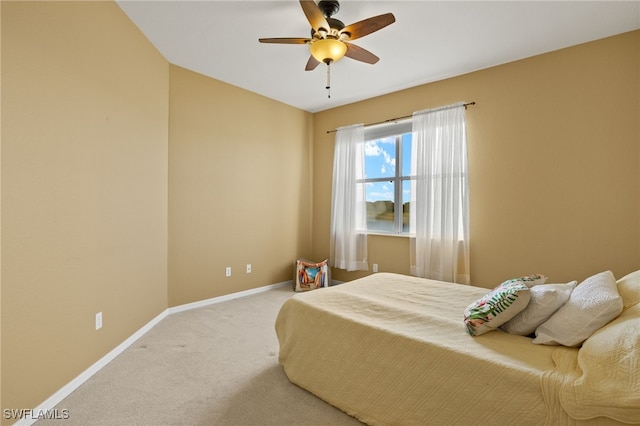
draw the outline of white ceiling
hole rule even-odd
[[[253,1],[117,0],[122,9],[170,63],[180,66],[310,112],[315,112],[512,61],[640,28],[640,0],[628,1],[376,1],[344,0],[336,17],[347,25],[375,15],[390,12],[396,16],[396,23],[353,42],[382,58],[377,64],[371,65],[345,58],[331,66],[331,99],[326,98],[326,67],[323,63],[313,71],[304,71],[309,54],[307,45],[259,44],[260,37],[310,37],[310,26],[297,0],[270,1],[264,0]]]

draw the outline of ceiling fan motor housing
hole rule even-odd
[[[330,27],[326,29],[327,31],[326,35],[323,31],[318,31],[319,35],[312,27],[311,32],[311,38],[333,38],[337,39],[341,37],[339,33],[346,25],[341,21],[331,17],[340,10],[340,6],[338,0],[322,0],[318,3],[318,7],[325,17]]]
[[[322,30],[316,32],[312,27],[311,32],[311,38],[333,38],[337,39],[341,38],[340,35],[340,31],[346,26],[343,22],[337,19],[333,18],[327,18],[326,20],[330,27],[326,33]],[[349,35],[345,33],[345,37]]]
[[[322,11],[325,17],[329,18],[338,12],[340,8],[339,2],[336,0],[321,0],[318,4],[318,8]]]

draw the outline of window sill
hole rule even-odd
[[[371,231],[369,232],[357,232],[360,234],[371,236],[393,237],[399,237],[406,238],[410,237],[410,234],[406,233],[399,234],[387,233]]]

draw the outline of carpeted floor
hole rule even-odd
[[[281,305],[293,293],[290,287],[281,287],[257,294],[171,315],[166,318],[61,402],[56,408],[68,410],[69,420],[37,421],[36,426],[52,424],[68,426],[75,425],[236,425],[240,426],[263,425],[362,425],[358,421],[288,381],[278,361],[278,344],[274,329],[275,319]]]

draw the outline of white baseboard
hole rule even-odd
[[[25,410],[24,417],[13,424],[13,426],[29,426],[45,416],[60,413],[55,413],[55,407],[80,386],[119,355],[167,316],[176,313],[198,308],[263,292],[288,285],[292,286],[293,280],[238,292],[213,298],[169,308],[165,310],[104,356],[52,395],[38,406],[32,410]]]
[[[169,314],[172,314],[202,307],[238,298],[260,293],[281,287],[293,285],[293,280],[288,281],[265,286],[216,297],[196,302],[181,305],[169,308],[168,310]]]
[[[34,409],[25,413],[24,417],[15,423],[14,426],[26,426],[31,425],[44,416],[53,412],[55,407],[60,403],[75,390],[130,346],[163,319],[167,316],[167,310],[165,310],[100,359]]]

